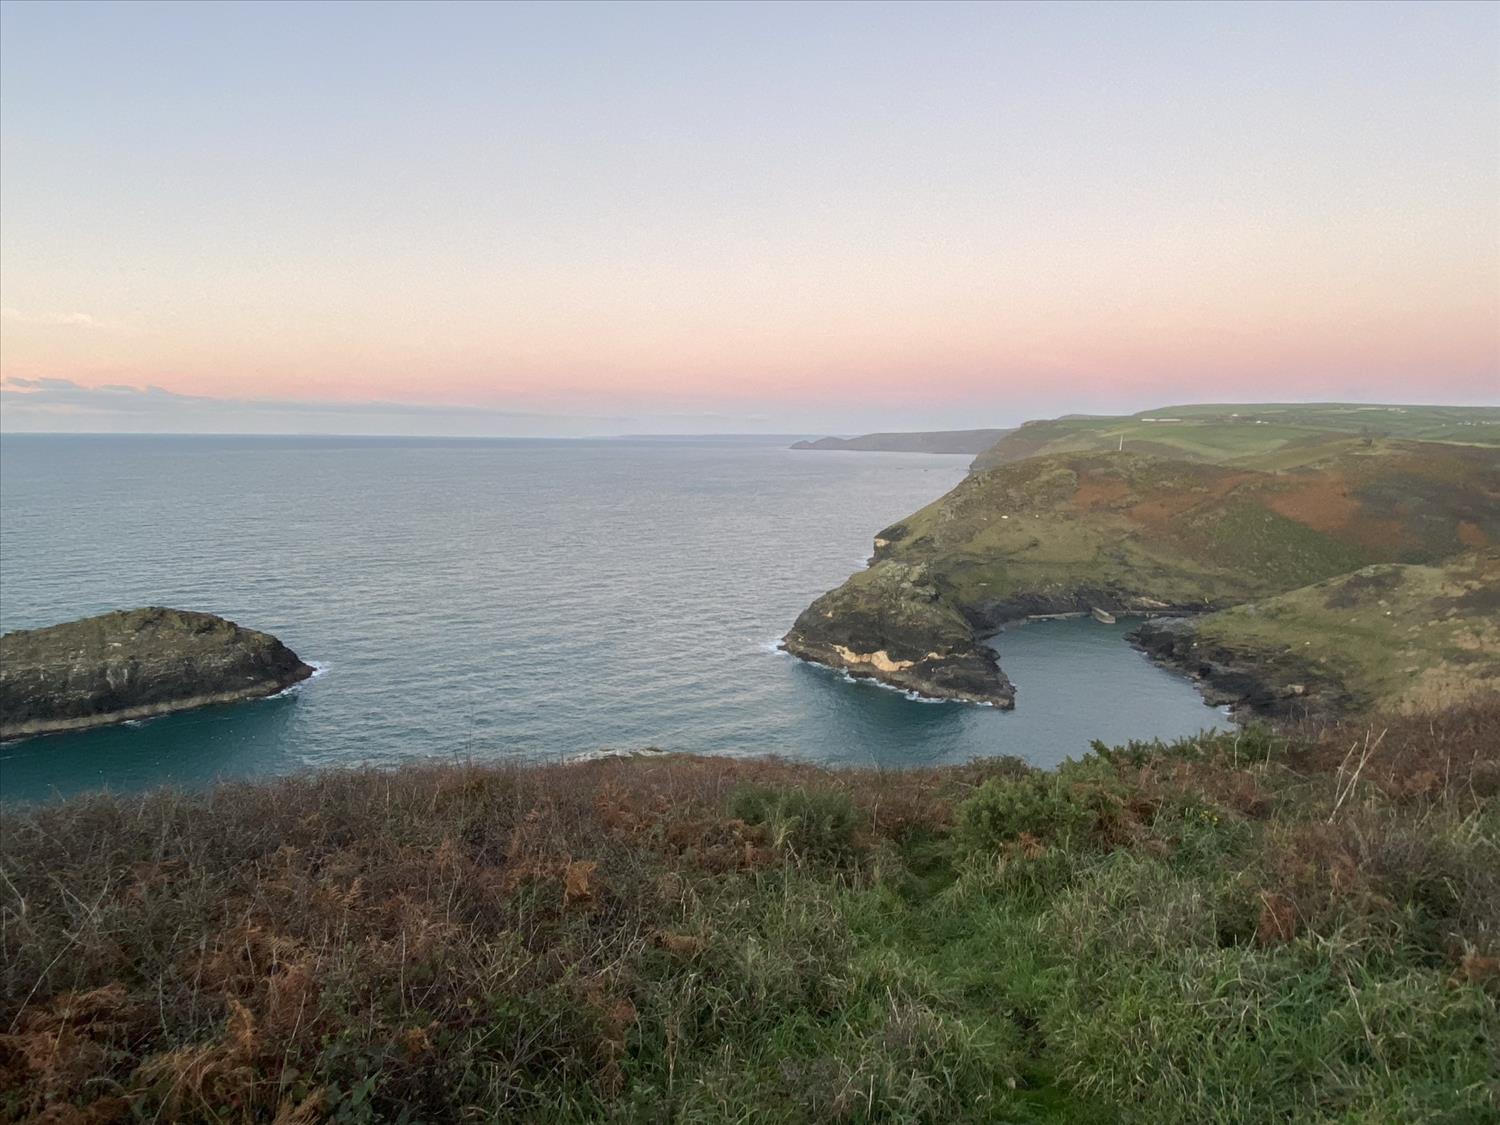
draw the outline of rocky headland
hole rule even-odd
[[[109,613],[56,626],[11,632],[0,638],[0,740],[97,727],[220,703],[229,703],[270,695],[310,676],[314,670],[271,634],[247,629],[213,614],[154,607]]]
[[[993,651],[983,643],[970,622],[946,602],[924,566],[891,562],[877,564],[814,602],[801,614],[781,644],[792,655],[926,696],[1013,707],[1015,690],[1000,669]]]
[[[1376,565],[1279,595],[1200,617],[1150,620],[1132,633],[1133,642],[1156,661],[1194,677],[1207,699],[1262,718],[1324,720],[1356,711],[1423,711],[1453,706],[1478,696],[1500,694],[1500,553],[1491,549],[1464,553],[1434,565]]]
[[[1166,617],[1212,614],[1352,575],[1365,567],[1433,565],[1500,542],[1500,450],[1443,443],[1352,439],[1344,432],[1299,442],[1294,460],[1279,440],[1268,452],[1224,463],[1114,451],[1033,456],[970,475],[943,498],[876,534],[871,564],[803,611],[782,643],[792,654],[930,697],[1013,705],[1015,691],[986,641],[1010,621],[1065,612]],[[1304,654],[1273,646],[1275,673],[1244,645],[1217,649],[1207,635],[1186,636],[1193,624],[1158,624],[1138,641],[1161,661],[1191,669],[1213,698],[1269,715],[1342,713],[1366,701],[1367,690],[1299,662]],[[1347,645],[1350,613],[1336,609],[1319,626]],[[1423,676],[1433,653],[1415,650],[1408,664]],[[1480,667],[1481,653],[1458,661]]]

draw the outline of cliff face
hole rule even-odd
[[[781,644],[786,651],[801,658],[845,670],[855,677],[875,679],[891,686],[934,697],[993,704],[1005,708],[1013,706],[1014,688],[1000,671],[993,652],[979,640],[971,624],[944,601],[924,567],[884,561],[820,598],[801,614]]]
[[[0,739],[96,727],[219,703],[233,702],[273,694],[311,675],[313,670],[277,639],[210,614],[154,607],[111,613],[46,628],[13,632],[0,637]]]
[[[1267,599],[1196,618],[1149,621],[1133,634],[1135,642],[1153,658],[1197,678],[1208,699],[1271,718],[1326,718],[1365,708],[1391,711],[1437,710],[1500,691],[1500,551],[1470,551],[1435,565],[1376,565]]]
[[[1252,462],[1224,465],[1114,452],[1035,457],[971,475],[941,499],[877,534],[873,564],[804,612],[784,641],[788,652],[938,698],[1009,698],[1013,692],[982,639],[1008,621],[1038,614],[1100,610],[1129,614],[1199,613],[1264,599],[1376,564],[1426,564],[1500,542],[1500,451],[1430,443],[1378,442],[1367,447],[1337,436],[1298,452],[1299,465],[1287,470],[1259,468]]]

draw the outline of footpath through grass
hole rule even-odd
[[[828,771],[782,762],[666,757],[536,768],[448,767],[328,774],[184,794],[83,798],[4,815],[0,849],[0,1118],[46,1121],[529,1121],[1486,1122],[1500,1115],[1500,702],[1290,740],[1256,732],[1105,750],[1046,774],[1007,759],[919,772]]]

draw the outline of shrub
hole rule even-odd
[[[850,796],[840,791],[817,791],[804,788],[784,789],[761,785],[747,785],[736,789],[729,802],[729,813],[747,824],[765,826],[774,847],[806,859],[838,859],[852,852],[859,819]]]
[[[958,810],[958,827],[961,840],[975,850],[994,851],[1006,843],[1019,840],[1023,834],[1039,840],[1066,840],[1092,826],[1096,816],[1079,798],[1078,794],[1057,775],[1034,773],[1015,780],[993,778],[985,782]]]

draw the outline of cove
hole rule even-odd
[[[825,758],[850,765],[901,766],[955,764],[977,755],[964,752],[980,748],[983,755],[1012,755],[1046,768],[1086,752],[1095,738],[1112,745],[1134,740],[1169,740],[1232,727],[1226,709],[1206,705],[1190,680],[1152,663],[1125,640],[1137,622],[1125,618],[1111,625],[1081,617],[1014,623],[989,641],[1017,689],[1016,708],[1010,711],[953,702],[918,700],[892,689],[814,665],[801,665],[807,673],[842,689],[840,714],[863,735],[865,753]]]

